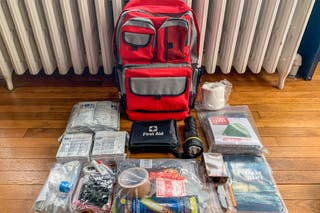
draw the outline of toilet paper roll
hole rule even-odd
[[[215,110],[222,109],[225,105],[225,85],[221,83],[207,83],[207,82],[203,84],[202,89],[202,106],[204,109],[211,110]]]
[[[140,198],[145,196],[146,195],[150,192],[151,184],[149,180],[149,174],[147,170],[143,168],[138,167],[134,167],[125,170],[121,172],[118,178],[118,184],[127,192],[129,197],[136,198],[136,197]]]

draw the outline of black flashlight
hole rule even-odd
[[[185,138],[183,146],[184,154],[183,158],[195,158],[201,155],[203,151],[203,149],[202,140],[199,138],[197,128],[196,122],[194,118],[195,117],[190,116],[184,119],[185,126],[184,131],[184,138]]]

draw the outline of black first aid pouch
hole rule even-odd
[[[184,135],[183,152],[179,152],[179,147],[180,143],[178,131],[177,124],[175,120],[154,121],[144,121],[134,122],[131,129],[131,134],[129,142],[129,151],[132,153],[151,152],[155,152],[172,153],[175,157],[180,158],[195,158],[201,155],[203,151],[202,141],[198,136],[196,122],[193,117],[190,116],[184,119],[185,125],[184,131]]]
[[[179,146],[179,138],[177,129],[177,125],[175,120],[165,120],[163,121],[158,121],[134,122],[131,129],[131,133],[129,143],[129,150],[131,153],[150,152],[160,152],[169,153],[178,152]]]

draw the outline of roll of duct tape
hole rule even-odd
[[[129,196],[133,198],[137,197],[139,198],[143,197],[149,193],[151,186],[149,179],[149,174],[147,170],[143,168],[138,167],[134,167],[125,170],[121,172],[118,178],[118,184],[127,192]]]

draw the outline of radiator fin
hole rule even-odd
[[[273,73],[276,71],[276,67],[279,60],[280,56],[291,22],[297,3],[297,0],[282,0],[279,7],[278,12],[278,13],[269,42],[265,57],[264,56],[263,68],[269,73]]]
[[[238,36],[240,25],[241,18],[245,0],[235,0],[233,1],[228,1],[227,4],[226,12],[225,17],[222,34],[221,44],[220,45],[218,57],[218,63],[222,72],[226,74],[228,74],[231,70],[234,54]]]
[[[39,53],[43,68],[45,73],[49,75],[53,73],[56,69],[57,68],[57,64],[55,58],[51,41],[47,24],[44,18],[45,16],[43,10],[42,3],[41,5],[41,0],[27,0],[29,1],[25,1],[25,4],[32,29],[34,36],[35,40]]]
[[[299,0],[296,9],[295,14],[292,20],[286,40],[280,58],[277,68],[280,76],[279,81],[278,88],[283,89],[285,80],[291,70],[294,59],[296,54],[308,21],[314,4],[315,0]],[[320,35],[315,35],[318,36]]]
[[[67,41],[67,39],[62,18],[62,14],[58,0],[44,0],[42,2],[47,23],[50,34],[51,40],[53,44],[53,48],[59,71],[60,74],[67,74],[67,73],[71,66],[71,58]]]
[[[87,60],[85,54],[84,39],[83,41],[82,31],[79,12],[77,6],[77,0],[60,0],[61,9],[62,11],[65,29],[68,43],[71,54],[71,58],[74,71],[76,74],[81,75],[87,65]]]
[[[233,61],[233,65],[237,72],[240,73],[244,73],[246,70],[248,60],[254,35],[256,28],[257,23],[262,2],[262,0],[246,0],[242,16],[241,21],[238,38]]]
[[[40,58],[35,42],[34,35],[32,31],[30,22],[29,21],[24,3],[22,0],[9,0],[11,1],[7,1],[11,15],[13,19],[14,25],[24,54],[29,70],[30,74],[38,74],[38,73],[42,66],[41,63]]]
[[[8,51],[13,67],[17,74],[23,74],[26,70],[27,68],[27,64],[18,38],[17,35],[11,15],[10,15],[8,6],[6,1],[2,0],[0,0],[0,27],[1,35],[3,39],[5,45]],[[2,72],[7,72],[9,71],[2,70]]]

